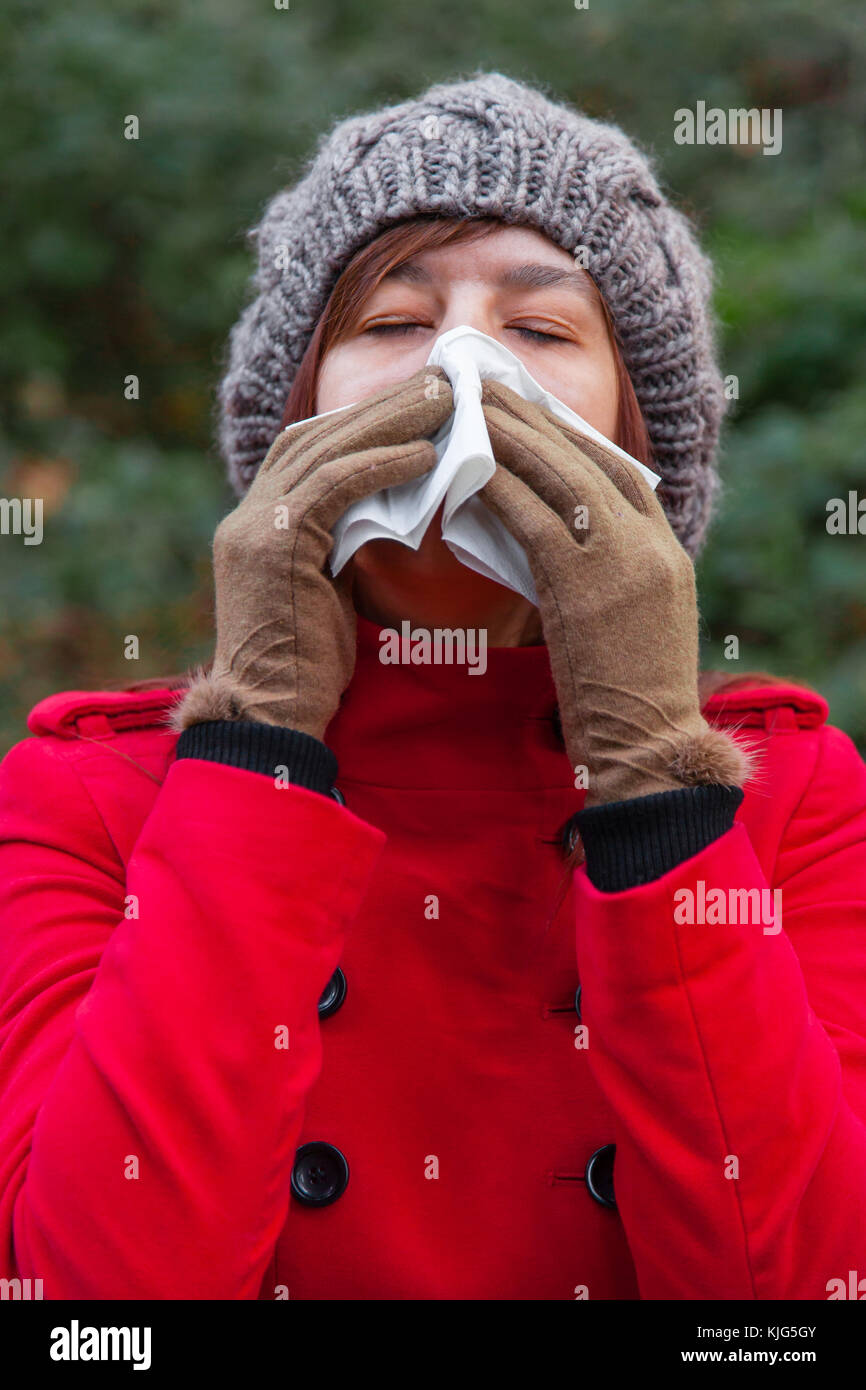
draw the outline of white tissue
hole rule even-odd
[[[565,404],[546,391],[531,377],[519,359],[500,342],[464,324],[440,336],[434,344],[426,364],[443,368],[453,388],[455,411],[433,438],[438,464],[421,478],[383,490],[352,505],[333,528],[334,545],[329,562],[335,576],[363,543],[378,538],[397,540],[417,550],[428,526],[443,500],[442,537],[455,556],[469,568],[500,583],[537,604],[537,596],[526,552],[477,495],[496,469],[481,403],[483,379],[499,380],[525,399],[539,404],[580,433],[600,443],[639,470],[654,490],[661,477],[604,437]]]

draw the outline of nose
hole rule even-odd
[[[453,289],[448,299],[438,331],[440,336],[456,327],[464,325],[501,340],[501,334],[496,323],[492,305],[488,298],[489,292],[482,286],[464,285]]]

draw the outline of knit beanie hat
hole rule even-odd
[[[259,223],[246,234],[259,253],[252,297],[230,335],[227,372],[220,386],[220,444],[236,494],[244,494],[277,434],[291,383],[336,280],[355,252],[392,224],[419,215],[496,218],[537,229],[569,253],[589,272],[607,303],[653,446],[656,468],[663,478],[656,492],[677,538],[694,560],[700,548],[719,486],[714,459],[725,401],[716,359],[710,305],[712,273],[685,217],[662,196],[649,160],[616,125],[592,119],[503,74],[478,72],[468,80],[433,85],[418,98],[342,120],[320,139],[300,181],[269,201]]]

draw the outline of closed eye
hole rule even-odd
[[[368,333],[379,334],[402,334],[417,328],[424,328],[421,324],[409,322],[401,323],[381,323],[368,325],[364,331]],[[515,326],[511,331],[517,332],[532,341],[545,343],[568,341],[560,335],[547,333],[522,326]]]
[[[364,331],[368,333],[399,333],[408,331],[412,329],[422,327],[420,324],[408,322],[410,323],[382,323],[369,325]]]
[[[559,335],[549,334],[538,330],[517,326],[512,330],[527,336],[532,340],[546,342],[553,341],[565,341]]]

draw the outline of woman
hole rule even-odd
[[[241,502],[216,532],[216,653],[210,669],[151,689],[55,695],[39,704],[2,770],[2,1132],[3,1276],[42,1280],[45,1298],[275,1299],[821,1299],[845,1295],[866,1241],[866,767],[818,694],[759,673],[733,681],[698,671],[698,616],[693,567],[718,490],[713,458],[723,405],[708,307],[710,272],[683,218],[666,203],[644,158],[623,135],[499,74],[483,74],[335,127],[297,186],[273,199],[258,229],[257,293],[236,327],[222,396],[222,444]],[[432,524],[417,552],[393,542],[369,541],[335,580],[327,567],[333,525],[355,499],[426,473],[453,402],[447,377],[425,365],[435,338],[462,322],[504,342],[547,389],[664,477],[656,497],[638,474],[495,381],[481,399],[498,465],[482,496],[527,551],[539,606],[459,564]],[[402,624],[487,632],[487,671],[475,680],[464,666],[383,662],[384,639]]]

